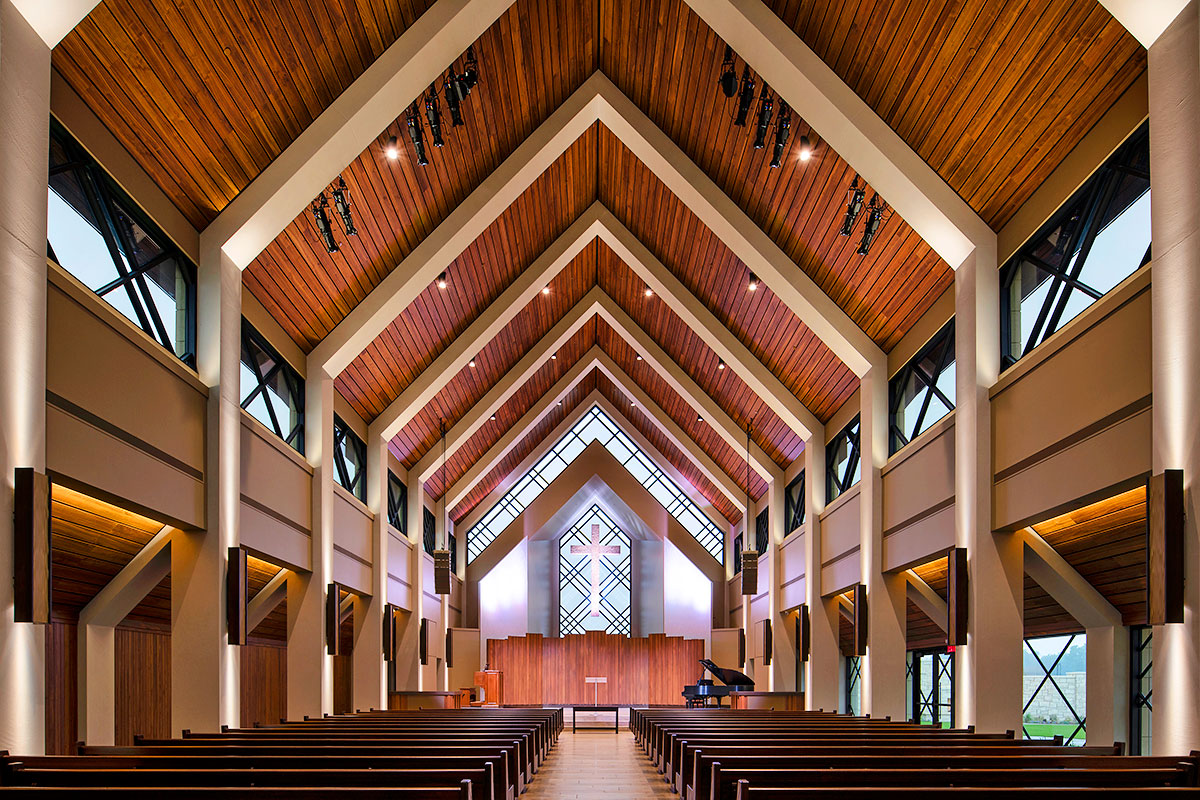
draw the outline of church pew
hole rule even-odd
[[[924,786],[890,787],[833,787],[811,788],[779,787],[771,785],[754,785],[742,779],[737,786],[736,800],[897,800],[927,800],[931,797],[962,798],[969,800],[1028,800],[1031,790],[1023,788]],[[1064,796],[1070,800],[1141,800],[1161,798],[1166,799],[1200,796],[1200,789],[1188,787],[1056,787],[1044,793],[1052,793],[1056,800]]]
[[[80,787],[0,787],[0,797],[27,798],[31,800],[76,800],[80,798],[131,798],[135,800],[160,800],[165,797],[187,800],[327,800],[334,792],[340,800],[472,800],[470,781],[463,781],[456,786],[448,787],[431,786],[399,788],[351,787],[189,787],[170,786],[150,787],[116,787],[102,786]]]
[[[720,797],[732,797],[732,786],[742,771],[802,769],[838,770],[855,769],[888,770],[981,770],[994,769],[1070,770],[1074,771],[1096,769],[1163,770],[1180,771],[1185,785],[1196,785],[1196,760],[1167,756],[1099,756],[1073,754],[1071,748],[1060,748],[1062,755],[1025,755],[1021,752],[998,755],[933,755],[929,756],[897,755],[793,755],[788,748],[771,749],[765,753],[762,748],[726,746],[691,752],[692,768],[686,775],[686,787],[679,792],[685,799],[715,797],[713,789],[719,777],[731,787],[722,787]],[[715,763],[721,764],[718,770],[713,769]]]

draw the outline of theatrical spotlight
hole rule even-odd
[[[341,218],[345,234],[348,236],[354,236],[358,233],[353,222],[351,211],[347,198],[347,186],[343,178],[339,178],[337,185],[331,191],[335,208]]]
[[[441,113],[439,96],[435,87],[431,87],[430,92],[426,95],[425,102],[426,117],[428,121],[431,135],[432,143],[435,148],[441,148],[444,144],[441,123]]]
[[[859,186],[859,181],[857,173],[848,190],[848,199],[846,212],[840,234],[844,236],[850,236],[854,225],[862,208],[865,197],[865,189]]]
[[[874,238],[880,226],[885,205],[876,193],[872,198],[868,207],[868,216],[860,244],[856,252],[860,255],[867,255]]]
[[[770,167],[775,168],[780,167],[790,133],[791,115],[790,108],[786,102],[781,101],[779,114],[777,119],[775,131],[775,139]],[[803,159],[803,143],[808,140],[802,137],[802,161]]]
[[[762,149],[765,145],[773,110],[773,99],[770,94],[769,88],[764,84],[760,96],[759,109],[757,115],[756,133],[753,145],[755,149]]]
[[[742,76],[740,94],[739,92],[737,115],[734,122],[734,126],[745,127],[751,104],[753,100],[755,85],[754,79],[750,74],[748,63],[744,67]]]
[[[425,166],[429,163],[426,153],[423,136],[423,128],[416,102],[406,111],[406,121],[409,137],[413,144],[418,165]]]
[[[464,69],[459,78],[463,88],[463,97],[470,93],[478,83],[478,66],[472,45],[467,48],[464,63]]]
[[[734,54],[731,46],[726,45],[722,67],[722,71],[718,79],[718,83],[721,90],[725,97],[731,99],[736,96],[738,83],[735,68]]]
[[[328,201],[323,191],[320,196],[312,202],[311,211],[319,234],[328,252],[332,254],[338,252],[339,248],[333,236],[331,225],[327,213]]]
[[[458,89],[458,79],[451,68],[445,80],[443,89],[446,101],[447,107],[451,117],[453,127],[458,127],[463,125],[463,119],[461,111],[461,99]]]

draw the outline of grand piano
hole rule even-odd
[[[753,691],[754,681],[744,674],[735,670],[719,667],[709,659],[700,659],[699,663],[710,673],[725,685],[715,685],[712,679],[701,678],[696,685],[685,686],[681,694],[685,698],[687,708],[707,705],[709,698],[716,698],[716,705],[720,707],[722,698],[739,691]]]

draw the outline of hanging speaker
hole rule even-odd
[[[756,595],[758,592],[758,553],[754,551],[743,551],[742,555],[741,592],[743,596]]]
[[[439,595],[449,595],[451,590],[451,582],[450,577],[452,572],[451,561],[451,554],[449,550],[439,549],[433,552],[434,564],[434,583],[435,593]]]
[[[334,656],[341,655],[339,631],[340,625],[340,586],[336,583],[329,583],[327,587],[326,606],[326,637],[328,654]]]
[[[231,645],[247,645],[247,552],[240,547],[229,547],[228,552],[226,583],[226,611],[228,640]]]
[[[396,638],[397,628],[396,624],[395,605],[389,603],[384,605],[382,624],[382,645],[384,662],[394,662],[396,654]]]
[[[14,622],[45,623],[50,622],[51,594],[50,491],[48,476],[32,468],[20,467],[14,471],[14,560],[13,571],[14,593]]]
[[[797,640],[800,659],[801,664],[809,662],[811,643],[811,624],[809,606],[805,604],[799,607],[796,623],[797,627]]]
[[[968,585],[967,548],[954,547],[949,550],[948,557],[948,569],[947,578],[948,596],[947,645],[952,646],[963,646],[967,645],[968,623]]]
[[[865,585],[859,583],[854,586],[853,593],[853,651],[852,655],[865,655],[867,651],[868,628],[867,609],[868,598]]]
[[[1171,469],[1150,477],[1148,481],[1147,504],[1148,529],[1147,550],[1147,624],[1154,625],[1184,622],[1184,531],[1185,515],[1183,470]]]

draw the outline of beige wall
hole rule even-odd
[[[780,610],[787,610],[805,603],[806,549],[804,543],[807,532],[807,525],[794,532],[785,539],[780,548],[780,583],[781,587]]]
[[[821,586],[827,595],[842,590],[860,580],[861,568],[859,555],[861,514],[860,509],[860,486],[856,484],[833,502],[821,516],[820,533],[821,537],[822,569]]]
[[[883,566],[887,571],[928,560],[954,544],[954,498],[955,438],[954,416],[952,412],[896,454],[883,469]]]

